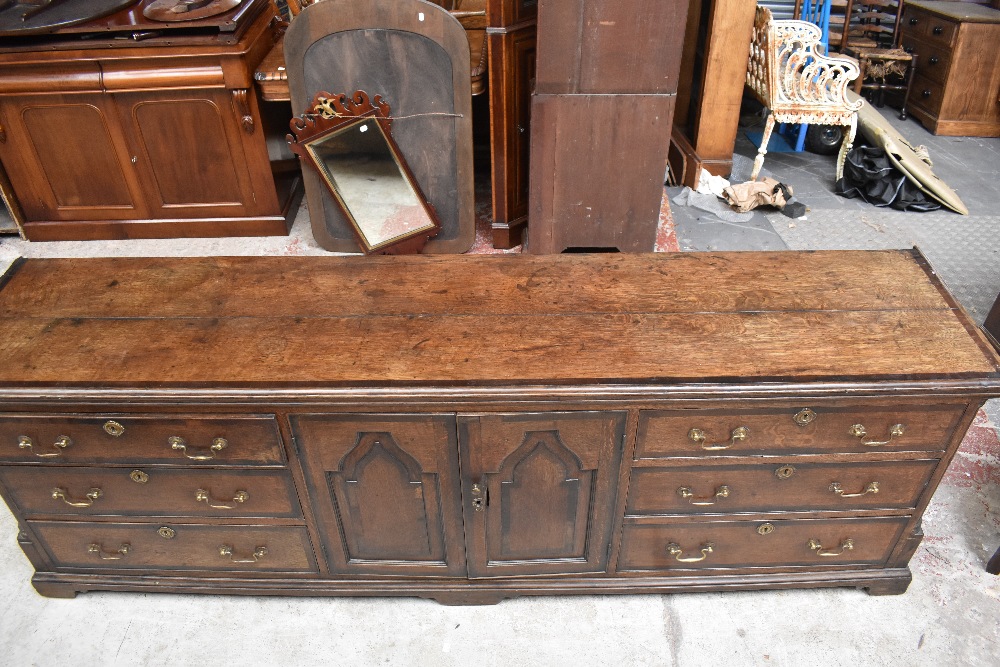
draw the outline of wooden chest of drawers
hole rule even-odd
[[[11,268],[0,291],[0,491],[20,524],[19,542],[37,570],[32,583],[44,595],[67,596],[94,589],[300,595],[416,595],[453,603],[484,603],[518,595],[853,586],[881,594],[903,592],[911,578],[906,564],[920,540],[920,516],[983,399],[1000,394],[998,360],[916,251],[464,257],[27,260]]]
[[[908,110],[933,134],[955,136],[1000,136],[1000,51],[993,46],[1000,40],[1000,11],[979,5],[957,2],[919,1],[907,2],[903,12],[901,45],[904,49],[917,55],[917,70],[909,97]]]

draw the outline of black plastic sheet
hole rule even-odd
[[[852,149],[847,155],[842,178],[837,181],[835,188],[836,193],[847,198],[860,198],[877,207],[890,207],[898,210],[926,212],[940,209],[941,205],[927,196],[890,162],[883,148],[862,146]]]

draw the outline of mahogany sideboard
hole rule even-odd
[[[52,34],[2,38],[0,45],[0,161],[19,205],[24,232],[32,241],[105,239],[277,235],[287,234],[302,191],[293,155],[286,149],[287,118],[278,124],[259,104],[252,76],[257,65],[275,42],[275,10],[270,0],[250,0],[210,21],[149,24],[140,11],[152,0],[142,0],[114,15]]]
[[[43,595],[68,597],[89,590],[311,595],[409,595],[453,603],[487,603],[518,595],[667,592],[849,586],[880,594],[903,593],[911,578],[907,564],[921,538],[920,517],[982,401],[1000,394],[1000,361],[916,250],[635,255],[202,258],[21,260],[7,272],[0,294],[0,492],[19,522],[18,541],[36,570],[32,582]]]

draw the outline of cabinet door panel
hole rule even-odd
[[[19,201],[28,220],[45,220],[125,219],[136,216],[135,198],[129,188],[122,162],[126,159],[120,137],[115,141],[116,123],[109,120],[103,99],[97,95],[63,96],[54,95],[23,99],[11,98],[4,105],[4,115],[8,120],[8,142],[0,154],[9,173]]]
[[[455,422],[452,416],[354,415],[297,415],[290,417],[294,440],[301,456],[323,539],[333,571],[380,574],[465,575],[465,562],[463,550]]]
[[[138,92],[115,95],[124,115],[123,124],[136,153],[137,168],[142,177],[151,206],[158,207],[158,216],[174,217],[237,216],[249,213],[247,204],[254,200],[237,123],[232,117],[235,113],[228,91],[182,91],[171,94],[159,92],[154,100]]]
[[[568,572],[599,572],[605,570],[624,432],[625,413],[605,412],[562,413],[467,416],[460,418],[460,442],[463,465],[463,496],[465,500],[467,551],[471,576],[506,576]]]

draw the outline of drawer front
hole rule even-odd
[[[627,508],[629,515],[682,514],[722,512],[826,511],[845,511],[861,509],[899,509],[915,507],[937,464],[938,460],[844,464],[777,463],[765,465],[703,466],[667,469],[637,468],[632,471]]]
[[[936,116],[940,114],[944,100],[944,87],[940,84],[918,73],[914,78],[911,91],[909,98],[909,103],[921,107]]]
[[[624,526],[618,568],[619,572],[657,570],[662,571],[721,568],[850,565],[879,565],[885,562],[909,517],[887,518],[823,520],[819,519],[632,524]]]
[[[0,477],[12,500],[25,515],[60,514],[79,516],[113,515],[253,517],[301,518],[301,512],[290,476],[286,471],[244,470],[235,472],[224,469],[202,470],[184,470],[168,468],[96,468],[55,466],[1,466]]]
[[[194,416],[105,414],[94,416],[41,415],[0,417],[0,462],[97,463],[111,462],[124,464],[153,463],[191,465],[281,465],[284,461],[277,424],[273,416]]]
[[[643,411],[640,416],[635,458],[640,459],[679,456],[741,455],[758,454],[890,451],[943,451],[966,406],[915,406],[875,408],[846,407],[828,408],[814,404],[782,409],[765,409],[741,412],[716,410],[666,411]]]
[[[57,522],[37,521],[28,523],[55,561],[57,567],[75,568],[242,571],[318,572],[317,566],[305,527],[290,526],[220,526],[152,523],[130,523]]]
[[[942,85],[946,82],[951,64],[951,49],[933,45],[924,41],[908,37],[904,37],[902,41],[902,47],[907,51],[914,54],[917,58],[917,73]]]
[[[908,7],[904,9],[902,24],[905,36],[916,36],[942,46],[951,46],[960,25],[947,19],[928,13],[912,7]]]

